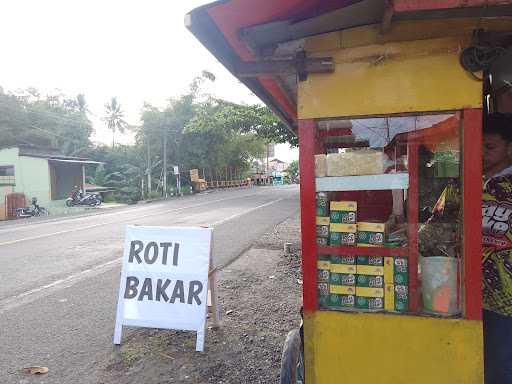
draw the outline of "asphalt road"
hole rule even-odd
[[[264,233],[298,211],[298,189],[295,185],[222,191],[175,200],[113,210],[98,214],[11,223],[0,225],[0,383],[98,383],[98,374],[112,352],[112,341],[124,232],[126,224],[165,226],[186,226],[209,225],[214,226],[214,264],[220,267],[228,264],[234,260]],[[33,378],[19,375],[20,368],[34,365],[49,366],[49,374]]]

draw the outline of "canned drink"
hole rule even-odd
[[[336,294],[332,293],[329,296],[329,306],[333,308],[353,308],[355,305],[355,295]]]
[[[367,275],[363,275],[359,274],[361,275],[357,275],[357,280],[356,284],[358,287],[379,288],[383,288],[384,286],[384,280],[383,276]]]
[[[330,239],[326,238],[317,237],[316,241],[317,245],[323,247],[328,246],[329,240]]]
[[[329,284],[327,283],[318,283],[317,286],[318,297],[318,301],[319,307],[323,309],[327,309],[329,306]]]
[[[372,297],[356,296],[356,307],[360,309],[369,310],[382,310],[384,307],[384,302],[383,298],[377,297]]]
[[[316,234],[318,239],[318,237],[323,238],[328,238],[329,236],[329,226],[321,225],[317,225],[316,228]]]
[[[357,256],[357,265],[361,265],[380,266],[384,266],[384,258],[381,256]]]

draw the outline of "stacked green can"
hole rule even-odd
[[[385,257],[384,264],[385,297],[385,308],[387,311],[398,312],[407,312],[409,308],[409,290],[408,288],[409,278],[408,259],[403,257]]]
[[[330,268],[330,257],[326,256],[320,255],[317,261],[317,283],[318,299],[319,307],[326,310],[329,306],[329,290]]]
[[[331,255],[331,264],[330,285],[329,289],[330,293],[329,298],[329,307],[332,309],[342,309],[353,308],[355,304],[356,276],[356,260],[354,256],[343,256]]]
[[[329,242],[329,227],[330,223],[329,212],[329,198],[327,193],[323,192],[319,192],[316,196],[316,231],[317,235],[316,240],[318,246],[328,246]]]
[[[377,256],[357,256],[357,266],[356,307],[360,309],[369,310],[380,310],[384,309],[384,261],[383,257]]]

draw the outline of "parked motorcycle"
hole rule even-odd
[[[28,207],[22,208],[17,208],[16,211],[16,217],[19,218],[27,218],[39,216],[48,216],[49,214],[48,210],[45,208],[38,205],[37,198],[33,197],[31,203],[32,204]]]
[[[87,194],[83,195],[75,193],[71,193],[70,198],[66,199],[65,203],[67,207],[80,206],[91,206],[89,207],[99,206],[102,202],[101,195],[97,194]]]

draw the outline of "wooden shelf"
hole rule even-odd
[[[341,191],[377,190],[403,190],[409,188],[409,173],[392,173],[390,174],[369,175],[359,176],[327,177],[316,178],[316,192]]]
[[[408,247],[369,247],[347,246],[327,246],[325,247],[317,247],[317,251],[319,254],[330,255],[328,254],[343,255],[357,255],[380,256],[395,256],[408,257],[409,253]]]

